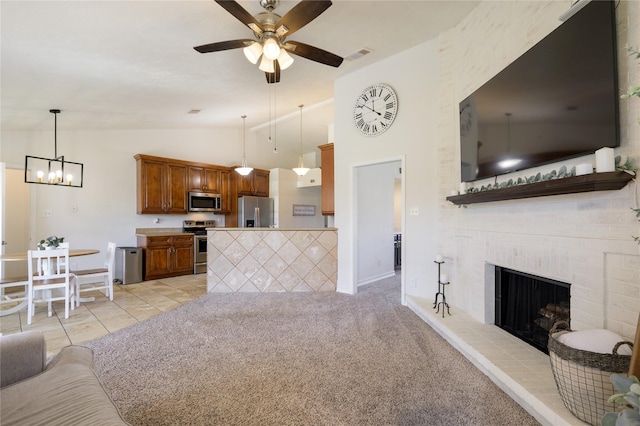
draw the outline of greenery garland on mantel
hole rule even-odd
[[[519,177],[516,179],[510,179],[507,181],[491,183],[477,187],[468,187],[466,193],[473,193],[522,185],[576,176],[576,171],[575,166],[568,170],[566,166],[562,165],[558,170],[553,170],[544,174],[540,172],[534,175],[526,177]],[[633,167],[634,159],[629,157],[627,157],[623,163],[621,156],[615,156],[615,164],[616,170],[625,171],[635,176],[635,168]]]

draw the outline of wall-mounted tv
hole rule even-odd
[[[619,146],[618,104],[619,100],[616,45],[615,5],[613,1],[592,1],[516,60],[459,104],[460,122],[461,181],[468,182],[592,153],[599,148]]]

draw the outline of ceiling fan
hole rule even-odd
[[[254,17],[235,0],[214,0],[222,7],[253,31],[256,39],[241,39],[212,43],[194,47],[199,53],[207,53],[242,48],[247,59],[255,65],[262,55],[259,69],[265,72],[267,83],[276,83],[280,81],[280,71],[287,68],[293,63],[293,59],[288,53],[303,57],[322,64],[337,67],[341,65],[343,58],[322,49],[299,42],[286,40],[286,38],[316,18],[332,5],[332,1],[324,0],[303,0],[296,5],[282,17],[274,12],[280,0],[260,0],[260,5],[265,8],[266,12],[261,12]]]

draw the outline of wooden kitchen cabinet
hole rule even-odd
[[[221,194],[221,170],[217,168],[198,166],[189,166],[189,191],[195,191],[209,193]]]
[[[269,197],[269,178],[270,170],[254,169],[248,176],[242,176],[236,173],[235,174],[237,189],[237,195],[240,196],[244,195],[251,196],[256,196]]]
[[[194,274],[194,236],[190,234],[188,235],[137,235],[137,242],[138,246],[143,248],[144,258],[144,281],[149,280],[190,274]]]
[[[231,202],[230,183],[230,179],[231,179],[229,170],[221,170],[220,173],[220,183],[221,205],[221,214],[229,214],[231,211]]]
[[[332,143],[317,146],[321,151],[321,176],[322,180],[321,191],[321,205],[322,215],[334,215],[334,144]]]
[[[231,167],[229,172],[230,176],[229,180],[230,186],[228,193],[229,195],[229,201],[226,205],[230,206],[225,220],[225,227],[237,227],[238,202],[237,201],[239,196],[254,196],[269,197],[269,185],[270,171],[262,169],[253,169],[249,175],[243,177],[234,171],[235,167]],[[226,203],[223,198],[223,209]]]
[[[142,155],[138,154],[134,157],[136,161],[137,185],[137,214],[186,214],[188,209],[187,202],[187,178],[188,170],[185,164],[168,161],[162,158]]]

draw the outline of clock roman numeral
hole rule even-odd
[[[373,126],[372,124],[371,133],[376,133],[378,130],[377,126],[374,124]]]
[[[391,96],[391,94],[387,94],[383,99],[385,101],[387,101]]]
[[[386,104],[386,109],[390,109],[394,107],[395,103],[396,102],[390,102]]]
[[[356,125],[362,129],[365,124],[364,119],[361,118],[361,119],[356,122]]]
[[[389,120],[392,118],[392,113],[387,111],[384,115],[384,119]]]
[[[354,120],[361,120],[363,116],[363,114],[361,113],[359,113],[354,116]]]
[[[370,90],[370,96],[372,97],[376,97],[377,91],[377,90],[375,87]]]

